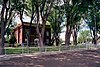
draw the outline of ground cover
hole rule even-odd
[[[4,60],[0,61],[0,67],[100,67],[100,49],[95,49],[97,50],[90,50],[76,51],[69,51],[57,53],[54,52],[54,53],[51,52],[47,54],[45,53],[40,54],[36,55],[33,54],[28,56],[28,54],[24,56],[25,55],[17,57],[12,57],[6,60]]]
[[[40,52],[39,49],[39,47],[5,47],[5,54],[16,54],[29,53],[33,53]],[[78,49],[86,49],[86,47],[81,45],[76,46],[72,45],[68,47],[64,46],[48,46],[44,47],[44,52],[57,51],[71,50]]]

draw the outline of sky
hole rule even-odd
[[[30,20],[30,17],[29,17],[24,14],[23,19],[24,22],[30,22],[31,18]],[[15,18],[15,22],[19,23],[17,24],[21,23],[19,16],[17,15]]]

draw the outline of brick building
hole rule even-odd
[[[14,32],[15,37],[17,41],[17,43],[22,44],[23,43],[27,43],[27,36],[29,32],[30,26],[31,25],[27,22],[25,22],[24,21],[23,26],[22,28],[22,24],[19,24],[15,27]],[[34,22],[31,26],[31,35],[29,36],[31,36],[30,40],[30,44],[34,45],[35,40],[38,39],[38,36],[36,32],[36,24]],[[45,43],[45,45],[50,45],[51,37],[51,30],[50,25],[46,25],[45,32],[44,36],[45,35],[44,39]],[[40,25],[40,29],[41,31],[41,26],[43,25]],[[23,30],[22,31],[22,29],[23,29]]]

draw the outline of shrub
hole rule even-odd
[[[12,35],[8,42],[10,44],[15,44],[16,43],[16,39],[14,35]]]

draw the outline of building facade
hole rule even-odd
[[[15,37],[18,44],[27,43],[29,34],[30,24],[31,23],[25,22],[24,22],[22,27],[22,24],[19,24],[15,27],[14,32]],[[35,45],[36,43],[37,40],[38,42],[38,36],[36,32],[36,24],[35,23],[31,25],[31,31],[30,35],[31,33],[30,38],[30,43],[31,45]],[[50,25],[46,25],[45,31],[44,35],[45,35],[44,39],[45,45],[50,45],[51,37],[51,30]],[[41,26],[43,25],[40,25],[39,27],[41,32]]]

